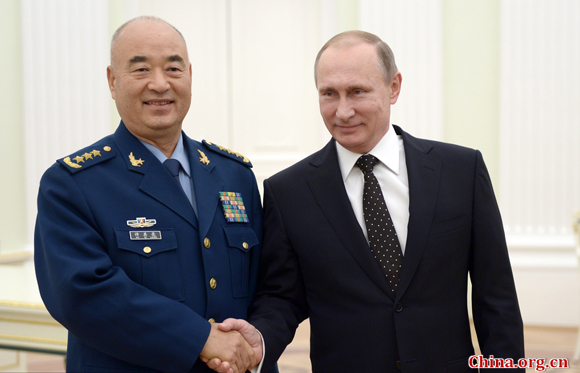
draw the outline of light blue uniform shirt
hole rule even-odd
[[[190,165],[183,143],[183,135],[180,135],[177,145],[170,159],[175,159],[179,161],[181,165],[179,173],[179,178],[182,188],[190,202],[195,212],[196,216],[198,215],[196,202],[193,196],[195,195],[194,190]],[[168,159],[160,150],[153,145],[140,140],[143,145],[162,163]]]

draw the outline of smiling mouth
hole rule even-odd
[[[145,102],[146,105],[160,106],[167,105],[172,103],[172,101],[161,101],[159,102]]]
[[[342,130],[351,130],[356,128],[360,126],[362,124],[353,124],[349,125],[337,125],[335,126]]]

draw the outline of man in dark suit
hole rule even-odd
[[[254,352],[240,334],[219,331],[215,323],[230,317],[245,318],[254,292],[262,241],[262,208],[256,181],[247,158],[211,143],[194,141],[182,132],[182,123],[191,103],[191,67],[184,38],[175,28],[156,17],[140,17],[125,24],[112,36],[111,61],[107,74],[110,90],[122,120],[115,133],[58,161],[45,172],[40,184],[35,241],[35,264],[40,292],[50,314],[69,330],[67,361],[67,370],[77,372],[139,371],[210,372],[203,359],[220,357],[231,362],[231,372],[244,372],[257,361]]]
[[[390,126],[390,106],[396,103],[401,87],[402,77],[396,67],[391,49],[375,35],[357,31],[335,35],[319,53],[314,67],[322,117],[333,138],[324,148],[264,182],[264,244],[257,294],[250,310],[250,325],[240,320],[228,320],[220,327],[224,330],[239,329],[261,357],[262,341],[252,325],[262,334],[265,350],[262,367],[269,369],[292,339],[299,323],[309,317],[311,329],[311,359],[313,372],[470,372],[469,357],[474,354],[468,312],[468,279],[471,279],[473,318],[482,355],[516,361],[524,356],[523,328],[500,215],[487,170],[479,151],[439,142],[417,139],[396,126]],[[215,360],[209,363],[219,372],[220,362]]]

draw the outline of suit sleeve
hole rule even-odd
[[[292,340],[298,326],[307,316],[307,306],[304,286],[297,256],[286,234],[283,220],[276,199],[267,179],[264,183],[264,241],[258,281],[258,291],[249,311],[250,317],[249,321],[261,332],[265,342],[266,352],[262,372],[270,371],[286,347]]]
[[[82,193],[70,175],[59,166],[54,166],[45,173],[41,182],[38,198],[38,212],[35,234],[35,264],[39,286],[43,300],[51,315],[75,336],[90,346],[104,353],[126,362],[161,371],[189,371],[196,361],[210,331],[209,323],[187,306],[158,294],[130,280],[123,270],[113,264],[107,253],[107,245]]]
[[[477,150],[476,157],[472,230],[472,254],[470,264],[470,274],[472,285],[472,296],[473,316],[478,338],[479,345],[484,356],[493,355],[498,358],[512,358],[515,362],[524,356],[523,324],[520,313],[503,227],[499,210],[493,191],[489,175],[482,158],[481,153]]]
[[[258,246],[252,249],[252,254],[249,268],[249,299],[251,300],[255,294],[256,290],[257,280],[261,256],[263,248],[263,211],[260,194],[254,174],[250,172],[251,176],[252,194],[252,200],[251,204],[252,208],[250,219],[252,227],[260,242]]]

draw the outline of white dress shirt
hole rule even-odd
[[[403,141],[401,137],[396,135],[394,128],[390,126],[387,132],[375,147],[369,153],[380,160],[374,167],[373,172],[379,183],[399,240],[402,252],[405,253],[409,215],[409,195],[408,178]],[[347,193],[356,217],[367,240],[368,236],[363,211],[363,204],[364,176],[362,172],[355,164],[361,154],[349,151],[337,142],[336,145],[339,164]]]

